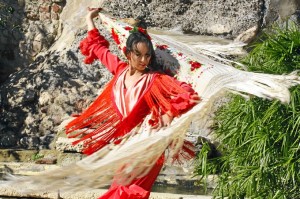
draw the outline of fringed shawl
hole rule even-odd
[[[104,90],[90,106],[78,117],[69,123],[66,127],[66,132],[70,138],[79,137],[79,139],[73,143],[76,144],[82,141],[84,144],[83,154],[91,154],[106,145],[113,142],[118,145],[123,136],[132,131],[132,129],[140,124],[148,114],[152,113],[152,120],[148,122],[154,124],[152,123],[158,122],[158,117],[170,110],[175,117],[190,109],[194,104],[190,102],[189,98],[192,93],[181,87],[175,79],[166,75],[160,74],[148,74],[154,76],[153,80],[140,98],[137,103],[128,116],[124,117],[120,114],[114,100],[113,87],[119,75],[117,75],[106,85]],[[193,151],[187,151],[192,157]]]

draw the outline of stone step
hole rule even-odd
[[[53,150],[31,150],[1,149],[0,152],[0,162],[21,162],[36,163],[40,162],[44,160],[46,162],[45,163],[52,164],[65,165],[73,162],[78,161],[85,157],[85,155],[78,153],[66,153],[61,151]],[[52,160],[52,162],[49,161]]]
[[[95,198],[95,199],[102,195],[106,190],[104,189],[94,189],[87,191],[69,192],[65,192],[61,193],[57,192],[47,193],[48,192],[41,193],[23,194],[16,190],[10,187],[11,188],[2,188],[0,185],[0,198],[9,198],[13,197],[18,198],[25,198],[23,197],[34,199],[32,198],[62,199],[91,199]],[[169,193],[165,193],[151,192],[150,199],[212,199],[212,196],[196,195],[173,194]]]

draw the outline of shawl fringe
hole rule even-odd
[[[167,111],[171,111],[174,117],[176,117],[191,109],[195,104],[190,102],[190,98],[191,92],[188,92],[170,77],[166,75],[158,75],[155,80],[149,91],[145,95],[145,99],[149,107],[151,107],[152,116],[153,118],[148,122],[152,125],[155,125],[158,121],[158,117]],[[185,139],[182,144],[181,150],[177,152],[173,155],[173,162],[181,163],[183,159],[187,160],[192,159],[195,155],[195,147],[193,143]],[[182,97],[180,105],[176,103],[172,103],[173,99],[177,99],[175,100],[178,101],[178,96]],[[185,137],[185,132],[182,132],[182,136]]]
[[[120,117],[113,107],[114,106],[112,100],[106,100],[111,98],[111,92],[109,92],[111,89],[114,81],[110,81],[102,93],[98,97],[81,115],[70,122],[66,127],[66,133],[69,138],[79,138],[77,141],[73,142],[74,145],[80,143],[78,142],[83,142],[83,153],[90,154],[108,144],[114,134],[116,129],[114,127],[118,125],[120,121]]]
[[[190,92],[187,91],[183,88],[169,76],[167,75],[157,75],[155,81],[151,87],[151,89],[145,95],[145,99],[149,107],[151,107],[152,115],[153,113],[155,117],[157,117],[161,114],[171,111],[174,117],[178,116],[183,113],[187,111],[195,105],[191,103],[189,103]],[[185,104],[180,105],[176,104],[176,103],[175,99],[178,99],[178,96],[182,96],[180,97],[186,96],[185,100]],[[175,103],[172,103],[173,100]]]

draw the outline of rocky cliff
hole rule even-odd
[[[86,65],[82,63],[83,58],[78,49],[79,41],[86,35],[84,20],[85,11],[87,6],[98,6],[99,0],[36,0],[32,1],[26,0],[11,1],[7,0],[0,0],[0,76],[1,80],[0,91],[0,148],[7,148],[17,147],[24,148],[49,148],[50,144],[57,134],[57,126],[72,113],[79,112],[86,107],[99,92],[101,88],[111,76],[100,64]],[[295,21],[299,20],[300,3],[296,0],[244,0],[240,1],[234,0],[207,0],[203,1],[189,0],[110,0],[105,5],[105,9],[114,15],[123,18],[128,17],[139,18],[150,27],[181,30],[186,33],[221,36],[232,39],[251,28],[255,33],[274,22],[291,16]],[[111,43],[112,51],[118,53],[112,41]],[[108,38],[110,34],[103,32]]]

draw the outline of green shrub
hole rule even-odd
[[[249,66],[249,71],[262,72],[272,74],[279,74],[288,73],[292,71],[300,68],[300,35],[299,26],[293,23],[290,23],[289,26],[283,27],[276,25],[271,29],[264,33],[258,40],[251,48],[253,48],[249,55],[242,62]]]
[[[214,194],[218,198],[228,197],[231,198],[260,198],[264,199],[273,198],[280,198],[295,199],[300,198],[300,85],[291,89],[291,102],[288,104],[282,104],[277,100],[270,101],[254,97],[249,100],[246,100],[240,96],[232,95],[232,100],[217,112],[215,127],[215,132],[220,142],[218,149],[222,155],[221,157],[211,158],[207,157],[207,148],[199,153],[196,171],[199,175],[218,174],[219,178]],[[287,28],[282,29],[277,26],[266,33],[261,37],[260,41],[253,46],[253,49],[242,62],[249,66],[250,71],[278,74],[287,73],[300,68],[300,33],[299,28],[295,25],[291,25]]]

